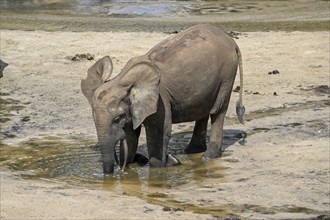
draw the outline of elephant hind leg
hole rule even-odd
[[[222,111],[214,115],[211,115],[211,135],[209,144],[207,148],[207,149],[203,155],[204,158],[211,158],[209,159],[220,157],[221,155],[222,136],[223,130],[224,119],[225,117],[226,111],[222,112]]]
[[[209,144],[206,151],[203,155],[203,157],[208,158],[216,158],[221,156],[222,152],[221,153],[222,138],[224,121],[225,117],[228,107],[233,84],[234,80],[234,77],[232,80],[228,81],[221,86],[223,87],[220,87],[219,96],[219,107],[217,111],[211,114],[210,119],[211,117],[211,134]]]
[[[207,129],[207,125],[209,117],[209,115],[207,115],[207,116],[195,122],[195,125],[192,138],[188,145],[185,149],[185,153],[189,154],[198,153],[204,152],[207,148],[206,141]]]

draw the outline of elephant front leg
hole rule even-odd
[[[136,162],[137,158],[140,160],[146,160],[141,158],[142,155],[136,155],[136,154],[138,143],[139,138],[141,130],[141,126],[140,126],[135,130],[133,129],[133,125],[132,123],[128,123],[124,128],[126,139],[128,147],[127,164],[128,164]],[[120,165],[122,166],[125,159],[124,158],[124,151],[122,145],[120,148]]]
[[[195,122],[195,125],[192,138],[188,145],[185,149],[185,153],[189,154],[198,153],[204,152],[207,148],[206,141],[207,129],[207,125],[209,117],[209,115],[207,115],[207,116]]]
[[[171,136],[172,122],[171,112],[169,104],[164,103],[164,102],[160,97],[158,108],[156,113],[147,117],[144,123],[146,130],[148,151],[149,157],[149,163],[151,167],[165,167],[173,163],[176,159],[169,163],[167,162],[168,158],[172,158],[172,156],[168,157],[167,152],[168,144]]]
[[[146,132],[147,138],[147,144],[149,159],[149,163],[151,167],[165,167],[165,165],[163,162],[163,154],[167,154],[167,145],[165,147],[164,144],[169,144],[168,143],[167,139],[169,139],[165,133],[165,132],[162,126],[158,125],[151,117],[149,120],[148,118],[148,123],[145,123]]]

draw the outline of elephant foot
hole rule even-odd
[[[181,165],[181,162],[175,157],[169,154],[170,155],[167,155],[166,167],[177,166],[177,165]]]
[[[221,148],[221,144],[220,146],[215,143],[216,142],[211,142],[208,147],[206,151],[203,155],[204,158],[211,159],[221,157],[222,153]]]
[[[181,164],[181,162],[175,157],[169,154],[168,156],[167,154],[166,163],[166,167],[176,166]],[[156,159],[158,158],[153,157],[151,159],[150,157],[149,163],[151,167],[162,167],[162,163],[161,160]]]
[[[188,154],[193,154],[198,153],[205,152],[207,149],[205,145],[200,145],[189,143],[189,144],[184,150],[185,153]]]
[[[149,162],[148,158],[144,156],[141,154],[137,153],[134,158],[134,162],[135,162],[140,165],[142,166],[147,164]]]

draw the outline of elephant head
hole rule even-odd
[[[113,68],[112,62],[109,56],[106,56],[89,68],[87,78],[81,81],[81,88],[83,93],[91,105],[99,143],[102,155],[104,173],[111,173],[114,171],[115,159],[115,146],[120,141],[123,146],[127,145],[127,140],[133,140],[130,136],[141,124],[148,116],[156,112],[159,95],[159,86],[160,76],[158,67],[144,56],[137,57],[130,60],[123,69],[117,76],[110,80]],[[128,141],[128,147],[133,144]]]

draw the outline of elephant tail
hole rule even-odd
[[[244,118],[245,108],[243,105],[243,69],[242,56],[239,48],[236,44],[236,51],[238,59],[239,70],[240,80],[239,98],[239,99],[236,104],[236,110],[237,116],[240,122],[240,123],[244,124]]]

